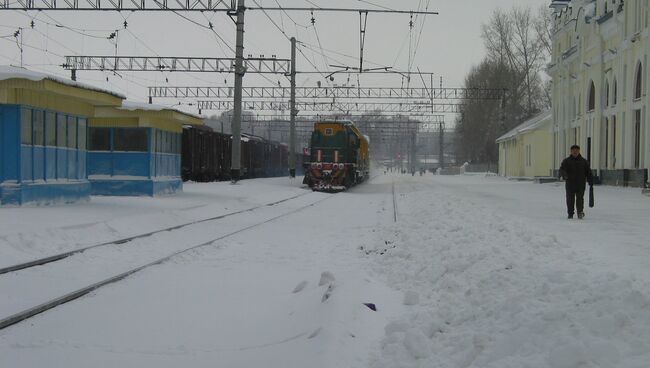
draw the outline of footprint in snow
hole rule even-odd
[[[295,294],[300,292],[305,289],[305,288],[308,284],[308,282],[306,281],[302,281],[293,289],[292,293],[294,293]]]
[[[325,271],[326,272],[322,272],[320,280],[318,285],[320,286],[324,286],[325,285],[330,284],[335,281],[335,277],[334,276],[331,272]]]

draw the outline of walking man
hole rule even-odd
[[[593,178],[589,163],[587,160],[580,155],[580,147],[576,145],[571,147],[571,152],[570,156],[563,160],[560,169],[560,174],[565,181],[567,210],[569,219],[573,218],[576,206],[579,220],[584,218],[584,195],[587,181],[591,187],[593,184]]]

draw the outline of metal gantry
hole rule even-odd
[[[338,113],[361,112],[378,112],[401,113],[430,113],[434,114],[443,113],[459,113],[464,105],[455,103],[436,103],[432,104],[426,100],[421,103],[410,102],[406,103],[398,103],[394,102],[382,103],[331,102],[310,102],[300,101],[296,103],[296,109],[303,111]],[[290,103],[281,101],[243,101],[244,108],[247,110],[260,111],[290,111]],[[226,100],[220,101],[216,100],[202,100],[197,102],[198,109],[201,111],[216,110],[225,111],[231,110],[234,106],[232,101]]]
[[[421,123],[430,124],[437,124],[445,121],[445,115],[439,114],[430,114],[426,113],[405,115],[395,114],[367,113],[365,114],[325,114],[303,115],[297,117],[297,122],[313,122],[325,120],[342,120],[349,119],[357,122],[382,124],[381,123],[388,123],[395,121],[413,120]],[[246,114],[242,116],[242,122],[254,122],[287,123],[289,122],[290,117],[267,114]],[[232,115],[225,115],[230,117]]]
[[[498,100],[503,98],[504,90],[500,89],[470,88],[414,88],[392,87],[351,87],[336,86],[332,87],[296,87],[296,97],[304,99],[334,99],[338,98],[359,99],[414,99],[425,100],[429,99],[440,100]],[[157,86],[148,88],[150,99],[155,98],[231,98],[234,93],[233,87],[202,87],[180,86]],[[290,87],[243,87],[243,98],[261,98],[288,99],[290,95]]]
[[[183,11],[216,12],[230,12],[235,10],[233,3],[223,0],[111,0],[65,0],[61,1],[53,0],[2,0],[0,3],[0,10],[26,10],[49,11],[162,11]]]
[[[167,57],[119,56],[65,56],[65,62],[62,66],[67,70],[86,71],[127,71],[131,72],[140,71],[194,72],[229,73],[235,73],[236,58],[187,57]],[[246,72],[264,74],[286,74],[290,72],[291,61],[289,59],[265,58],[248,58],[243,61]]]

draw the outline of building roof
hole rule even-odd
[[[33,71],[20,67],[5,65],[0,65],[0,81],[12,79],[24,79],[36,82],[44,80],[48,80],[65,85],[108,94],[122,99],[126,99],[126,96],[115,92],[78,82],[52,75]]]
[[[190,113],[169,107],[165,106],[140,102],[126,100],[122,102],[122,106],[117,109],[129,111],[143,110],[141,111],[170,111],[183,114],[189,116],[199,119],[205,119],[205,117],[200,115]]]
[[[527,132],[536,130],[549,121],[552,117],[552,110],[546,110],[528,120],[499,137],[496,141],[498,143],[513,138],[519,134]]]

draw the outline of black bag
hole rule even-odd
[[[590,185],[589,192],[589,207],[592,208],[593,208],[595,204],[594,195],[594,189],[593,185]]]

